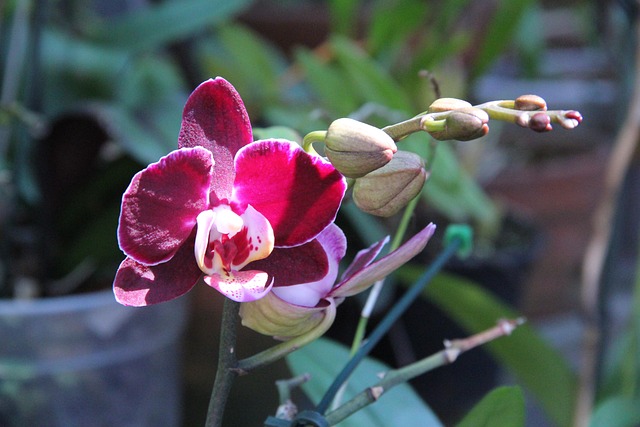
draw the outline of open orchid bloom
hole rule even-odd
[[[422,251],[435,231],[435,224],[430,224],[394,251],[375,261],[374,260],[387,242],[388,237],[359,252],[352,263],[344,272],[339,282],[335,283],[338,276],[338,264],[345,254],[346,240],[341,230],[333,224],[320,233],[317,240],[329,256],[329,272],[319,281],[289,285],[281,283],[276,275],[272,291],[260,300],[241,304],[240,311],[243,325],[263,334],[283,339],[289,339],[309,332],[321,323],[328,310],[332,310],[348,296],[352,296],[365,290],[377,281],[384,278]],[[269,274],[277,275],[276,270]],[[258,260],[254,265],[263,263]]]
[[[345,180],[330,163],[319,157],[307,154],[294,142],[283,140],[265,140],[252,142],[252,130],[244,104],[233,86],[221,77],[203,82],[190,96],[185,106],[178,144],[179,148],[135,175],[123,196],[118,231],[119,245],[127,257],[119,267],[114,283],[114,292],[117,300],[124,305],[143,306],[167,301],[187,293],[204,273],[204,282],[235,301],[254,301],[267,295],[275,283],[290,284],[320,282],[333,271],[333,252],[322,237],[335,218],[346,189]]]

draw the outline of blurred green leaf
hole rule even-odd
[[[329,5],[331,28],[331,32],[334,34],[339,34],[345,36],[356,36],[355,32],[358,27],[359,9],[361,5],[359,0],[329,0]]]
[[[291,128],[284,126],[270,126],[272,127],[260,128],[253,128],[253,134],[254,140],[269,139],[285,139],[296,142],[301,145],[302,140],[302,136],[295,130]]]
[[[477,77],[484,73],[503,50],[512,43],[522,18],[536,0],[500,0],[496,6],[494,16],[486,27],[486,31],[483,40],[478,48],[474,61],[470,70],[470,75],[472,79]]]
[[[640,400],[620,396],[607,399],[596,407],[589,423],[589,427],[637,427],[640,423]]]
[[[180,106],[177,111],[166,110],[161,108],[155,109],[150,108],[145,118],[138,119],[132,112],[113,104],[103,103],[92,106],[92,110],[103,122],[116,142],[126,152],[139,162],[144,165],[156,162],[171,151],[177,149],[177,136],[180,128],[181,112]],[[167,132],[165,126],[175,129],[171,138],[166,137]],[[159,117],[157,121],[153,119],[153,113],[157,113]],[[178,106],[184,105],[177,102],[174,104]]]
[[[560,427],[571,426],[576,387],[576,376],[564,358],[541,337],[531,325],[523,324],[511,336],[488,343],[486,348],[496,359],[510,370],[528,390],[532,392],[550,417]],[[471,334],[479,332],[494,325],[498,319],[519,317],[517,313],[478,285],[470,281],[451,274],[439,273],[425,290],[424,295],[439,306],[455,321]],[[406,266],[397,272],[398,277],[409,283],[415,281],[423,271],[420,267]]]
[[[428,7],[426,2],[418,0],[380,0],[375,3],[367,38],[367,49],[374,56],[379,57],[380,53],[386,51],[395,50],[394,58],[402,54],[404,45],[407,40],[408,36],[425,23],[425,19]]]
[[[337,117],[346,116],[360,106],[358,97],[354,90],[354,87],[339,69],[334,66],[324,62],[312,53],[305,49],[297,49],[295,53],[296,60],[301,66],[305,74],[306,80],[325,109],[326,109]]]
[[[156,48],[164,44],[186,38],[199,32],[215,24],[219,24],[239,13],[251,4],[251,0],[172,0],[141,9],[114,20],[106,21],[102,25],[95,28],[94,39],[108,45],[131,51],[139,51]]]
[[[420,420],[420,425],[426,427],[434,427],[442,425],[430,408],[422,401],[409,385],[405,383],[394,387],[383,395],[380,400],[356,413],[339,424],[342,427],[380,427],[410,425],[415,425],[416,420]],[[298,350],[287,357],[287,361],[293,374],[298,375],[305,373],[312,373],[312,379],[301,387],[313,401],[319,401],[349,358],[349,348],[324,338],[320,338],[314,342]],[[371,358],[365,358],[352,375],[349,380],[343,402],[378,382],[378,375],[389,370],[389,367]]]
[[[472,409],[456,427],[477,427],[482,426],[489,427],[493,426],[498,427],[520,427],[524,426],[525,416],[525,407],[524,396],[521,389],[517,386],[505,387],[497,387],[489,393],[477,404]]]
[[[336,37],[331,40],[331,46],[335,54],[337,62],[344,70],[350,82],[359,93],[362,103],[369,102],[374,102],[392,109],[402,111],[408,114],[413,110],[410,98],[401,86],[395,81],[391,75],[351,41],[340,37]]]

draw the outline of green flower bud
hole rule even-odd
[[[332,307],[302,307],[284,301],[270,292],[264,297],[258,300],[250,302],[243,302],[240,307],[240,314],[243,326],[265,335],[273,336],[279,339],[284,340],[305,334],[320,325],[327,314],[326,310]]]
[[[417,154],[404,151],[398,151],[390,162],[383,167],[372,172],[363,177],[356,179],[353,189],[353,199],[356,205],[363,211],[378,216],[387,217],[392,216],[408,204],[421,190],[426,180],[427,176],[423,161]]]
[[[362,176],[383,166],[389,162],[397,150],[396,144],[390,136],[379,128],[348,118],[340,118],[331,123],[327,131],[325,139],[325,154],[336,169],[346,177],[357,178]]]
[[[453,140],[466,141],[479,138],[487,134],[489,130],[488,124],[489,118],[488,114],[483,110],[473,107],[468,107],[451,111],[446,117],[445,128],[441,131],[433,131],[429,132],[436,140]]]
[[[449,111],[464,108],[472,107],[472,104],[464,100],[459,99],[455,98],[439,98],[434,101],[428,108],[428,113],[433,113]]]
[[[545,111],[547,108],[546,101],[539,96],[535,95],[520,95],[514,102],[514,109],[518,110],[527,111]]]

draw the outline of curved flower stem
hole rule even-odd
[[[214,385],[212,389],[205,426],[208,427],[217,427],[222,426],[224,411],[233,382],[238,373],[236,368],[237,362],[235,349],[237,332],[239,303],[225,297],[223,308],[219,349],[219,357],[217,370]]]
[[[324,311],[325,315],[322,321],[316,327],[305,334],[291,339],[252,356],[241,360],[237,364],[236,369],[238,373],[243,374],[276,361],[296,350],[312,342],[324,334],[332,324],[335,318],[336,312],[335,302],[331,301],[331,305]]]
[[[444,250],[412,287],[403,296],[393,307],[378,326],[373,331],[366,342],[361,346],[354,356],[350,359],[331,385],[316,408],[316,412],[322,414],[326,411],[344,382],[345,382],[358,365],[369,353],[385,334],[393,324],[406,310],[420,294],[424,288],[452,256],[456,254],[461,244],[463,243],[461,238],[455,238]]]
[[[324,143],[327,131],[313,131],[304,136],[302,143],[303,150],[308,153],[314,155],[319,155],[313,147],[313,143],[318,142]]]
[[[382,395],[393,387],[439,367],[455,362],[459,355],[471,349],[503,336],[510,335],[515,328],[523,323],[524,319],[520,318],[513,320],[500,320],[496,326],[467,338],[445,342],[445,348],[439,352],[402,368],[388,371],[381,381],[361,392],[349,401],[333,411],[327,413],[326,420],[329,425],[334,425],[361,409],[378,400]]]

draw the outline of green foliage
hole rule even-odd
[[[490,342],[485,348],[503,365],[507,367],[536,398],[550,417],[560,426],[570,426],[576,390],[576,377],[565,359],[540,336],[531,325],[523,324],[510,337]],[[499,318],[516,318],[518,314],[478,285],[468,280],[450,274],[440,273],[430,284],[425,291],[424,296],[435,303],[470,334],[479,332],[493,325]],[[413,282],[419,275],[422,269],[406,267],[398,272],[398,276],[404,281]]]
[[[384,427],[394,425],[413,425],[416,420],[420,420],[420,425],[426,427],[443,426],[439,420],[408,384],[401,384],[388,391],[376,402],[368,406],[340,423],[340,427]],[[287,361],[293,374],[296,376],[307,372],[312,374],[312,379],[303,385],[303,390],[315,402],[320,400],[339,372],[349,359],[349,349],[342,345],[327,339],[321,338],[287,356]],[[378,375],[389,370],[389,367],[371,358],[366,358],[359,366],[349,380],[343,402],[379,381]]]
[[[589,425],[591,427],[634,427],[640,425],[640,399],[618,396],[606,400],[597,406],[591,418]]]
[[[521,427],[525,425],[525,413],[524,396],[520,387],[505,387],[497,387],[489,393],[477,404],[472,409],[456,427]]]
[[[185,39],[213,25],[219,24],[228,20],[248,6],[252,0],[171,0],[125,15],[114,20],[98,22],[93,29],[93,39],[106,45],[125,50],[139,52],[164,46],[169,43]]]

